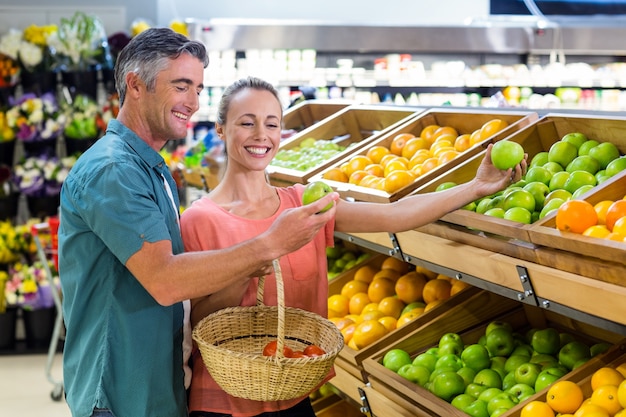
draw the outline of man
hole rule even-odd
[[[184,301],[214,292],[268,272],[272,261],[303,246],[334,216],[334,209],[318,214],[329,203],[338,200],[335,192],[314,203],[281,214],[271,228],[256,238],[222,250],[184,253],[179,227],[179,203],[171,174],[158,151],[170,140],[186,137],[188,121],[199,108],[198,95],[203,89],[203,79],[208,60],[204,45],[165,28],[151,28],[134,37],[118,56],[115,68],[115,79],[120,101],[119,116],[109,123],[106,134],[81,156],[64,183],[61,195],[59,242],[59,267],[63,296],[63,312],[67,331],[64,349],[64,379],[67,401],[74,417],[105,416],[128,417],[187,416],[183,352],[184,328]]]

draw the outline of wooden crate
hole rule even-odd
[[[315,100],[307,100],[285,110],[283,114],[283,129],[299,132],[317,123],[341,110],[350,105],[355,103],[348,100],[333,100],[317,99]]]
[[[622,133],[626,127],[626,118],[589,118],[585,116],[579,116],[550,114],[543,117],[536,122],[507,137],[506,140],[510,140],[521,144],[528,155],[528,162],[539,152],[548,151],[552,144],[558,141],[567,133],[576,132],[584,133],[589,138],[600,142],[609,141],[616,144],[622,153],[626,152],[626,138]],[[465,227],[471,232],[507,240],[511,243],[517,243],[521,242],[532,249],[537,248],[530,238],[529,231],[533,226],[492,217],[466,210],[459,209],[445,215],[439,220],[444,224],[456,225]],[[485,155],[484,150],[430,182],[416,189],[413,193],[422,193],[433,192],[440,183],[451,181],[459,184],[467,182],[474,178],[477,169]],[[481,241],[477,239],[476,243],[480,248]]]
[[[364,361],[364,365],[368,380],[374,390],[383,392],[394,401],[405,408],[416,407],[435,416],[452,416],[463,417],[467,415],[454,407],[449,403],[437,397],[426,389],[403,378],[383,366],[382,361],[385,353],[394,348],[403,349],[410,353],[412,358],[436,345],[442,335],[448,332],[458,333],[466,344],[477,343],[478,339],[484,334],[486,326],[491,320],[502,320],[510,323],[515,331],[523,333],[532,327],[541,328],[549,326],[571,334],[577,339],[588,343],[607,342],[615,345],[623,343],[623,336],[535,307],[527,305],[520,306],[518,302],[518,307],[503,314],[493,315],[490,319],[468,323],[465,316],[476,313],[476,309],[458,313],[455,317],[439,322],[435,321],[387,347]],[[597,356],[581,367],[592,366],[612,355],[617,347],[613,346],[609,351]],[[562,378],[567,378],[573,373],[571,372]]]
[[[508,123],[506,128],[463,152],[450,162],[439,166],[426,174],[419,177],[412,183],[392,194],[380,190],[334,181],[324,180],[344,197],[362,201],[385,202],[391,202],[399,199],[432,180],[480,152],[490,143],[501,140],[535,121],[538,117],[536,113],[527,111],[501,111],[473,109],[474,110],[431,109],[405,122],[377,138],[349,156],[329,166],[310,179],[310,181],[321,180],[325,171],[341,165],[355,155],[365,155],[371,147],[380,145],[390,147],[392,140],[400,133],[410,133],[418,137],[423,129],[428,125],[449,126],[453,127],[461,134],[470,134],[481,127],[487,121],[498,118]]]
[[[556,230],[556,220],[554,214],[538,221],[528,230],[531,242],[540,246],[537,251],[538,263],[555,267],[562,270],[626,287],[626,243],[605,239],[584,236],[574,233]],[[593,189],[582,198],[593,205],[604,200],[618,200],[623,198],[626,193],[626,172],[621,172]]]
[[[398,106],[350,105],[282,142],[279,149],[292,149],[299,145],[304,139],[311,138],[319,140],[332,140],[336,143],[348,147],[343,151],[317,166],[306,171],[302,171],[269,165],[266,170],[272,183],[278,185],[298,183],[306,183],[308,179],[335,162],[342,159],[403,121],[420,113],[420,109]]]

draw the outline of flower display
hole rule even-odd
[[[74,155],[63,158],[59,158],[55,156],[45,156],[33,156],[25,159],[14,167],[14,181],[19,191],[27,196],[38,197],[54,196],[60,193],[61,186],[77,159]]]
[[[32,310],[54,306],[54,299],[53,290],[60,291],[60,282],[58,274],[52,261],[48,261],[48,267],[53,277],[48,277],[45,266],[41,261],[37,261],[30,265],[21,263],[17,263],[9,267],[8,275],[8,279],[5,283],[5,300],[7,305],[12,305],[19,306],[26,310]]]
[[[19,140],[26,141],[32,141],[50,139],[57,137],[62,130],[65,124],[66,116],[61,110],[55,97],[52,93],[47,93],[38,98],[34,93],[24,94],[18,101],[11,100],[11,106],[7,111],[5,116],[8,127],[12,129]]]
[[[105,68],[112,68],[112,59],[103,24],[97,17],[78,11],[70,18],[62,18],[57,30],[48,37],[48,44],[56,51],[60,66],[63,71],[82,71]]]
[[[13,129],[9,126],[7,120],[5,111],[0,111],[0,142],[6,142],[11,141],[15,139],[15,133]]]
[[[0,88],[10,87],[16,84],[19,78],[20,70],[18,62],[14,59],[1,53],[0,54]]]
[[[7,220],[8,221],[0,221],[0,264],[9,264],[17,262],[27,255],[32,254],[34,249],[32,236],[30,232],[30,224],[28,224],[13,226],[11,222]]]
[[[67,115],[67,122],[64,128],[64,137],[72,139],[90,139],[99,137],[102,115],[100,108],[95,100],[80,93],[66,109]]]
[[[55,68],[55,63],[53,51],[49,46],[48,39],[51,35],[57,31],[57,25],[47,25],[39,26],[33,24],[25,28],[23,32],[13,28],[0,39],[0,53],[14,60],[25,70],[31,72],[36,72],[53,71]]]

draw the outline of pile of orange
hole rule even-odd
[[[595,204],[592,204],[585,200],[569,200],[559,207],[556,212],[555,219],[557,229],[580,234],[587,236],[624,242],[626,238],[626,196],[619,200],[603,200]]]
[[[521,410],[520,417],[552,417],[556,416],[565,417],[626,417],[626,361],[615,368],[608,366],[597,369],[584,384],[589,384],[591,394],[586,396],[582,386],[572,381],[566,380],[558,381],[551,385],[547,392],[545,401],[536,400],[528,403]]]
[[[356,155],[340,166],[331,168],[323,173],[322,177],[328,180],[353,184],[360,186],[381,190],[392,194],[412,183],[419,177],[436,168],[451,161],[471,147],[483,141],[508,126],[507,122],[500,119],[491,119],[471,133],[461,133],[451,126],[440,126],[436,124],[424,126],[418,136],[409,132],[400,133],[393,137],[388,145],[378,144],[369,148],[363,153]]]
[[[383,259],[379,267],[369,263],[356,269],[352,278],[344,283],[339,293],[330,295],[328,299],[328,317],[341,330],[345,342],[351,349],[358,350],[364,348],[390,332],[406,324],[442,303],[470,284],[439,274],[422,267],[416,267],[389,255]]]

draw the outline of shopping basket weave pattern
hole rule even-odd
[[[257,305],[252,307],[231,307],[220,310],[205,317],[194,327],[192,335],[199,348],[204,363],[213,379],[231,396],[260,401],[289,400],[307,395],[320,384],[330,371],[336,357],[344,344],[343,337],[338,328],[330,321],[314,313],[295,308],[285,307],[283,282],[279,264],[276,259],[273,263],[277,288],[277,306],[263,306],[263,291],[264,277],[260,277],[257,295]],[[285,358],[282,352],[285,345],[296,351],[301,350],[312,343],[320,347],[327,353],[318,357]],[[262,356],[263,349],[270,341],[277,341],[276,356]]]

